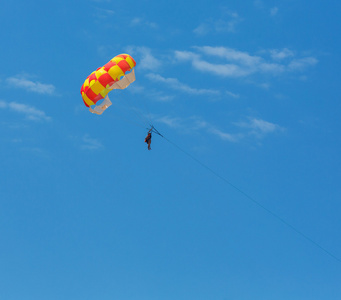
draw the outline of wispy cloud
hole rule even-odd
[[[212,29],[211,30],[211,26],[210,24],[206,22],[207,23],[202,23],[193,30],[193,31],[196,35],[203,36],[208,34]]]
[[[258,138],[262,138],[267,135],[273,133],[277,132],[284,131],[284,128],[276,124],[257,118],[250,118],[246,121],[235,123],[235,125],[241,128],[244,128],[248,130],[248,135],[252,135]]]
[[[224,132],[212,126],[209,126],[207,129],[208,132],[213,134],[218,137],[222,140],[232,142],[238,142],[242,137],[242,135],[240,134],[235,134]]]
[[[229,91],[225,91],[225,94],[233,98],[237,98],[236,99],[240,97],[240,95]]]
[[[131,54],[139,62],[138,67],[139,65],[139,69],[148,70],[154,70],[158,69],[161,65],[161,60],[159,60],[156,56],[152,54],[152,50],[150,48],[146,47],[140,47],[131,46],[127,47],[127,52]]]
[[[293,52],[286,48],[282,50],[274,50],[264,51],[271,54],[270,58],[250,54],[246,52],[225,47],[219,47],[203,46],[201,47],[194,47],[195,51],[175,51],[175,57],[180,61],[187,61],[191,63],[193,68],[200,71],[223,77],[246,77],[258,73],[276,75],[291,71],[302,71],[308,67],[314,65],[319,61],[313,57],[307,57],[295,58]],[[283,61],[284,58],[290,58],[290,60]]]
[[[169,87],[173,89],[179,90],[189,94],[200,95],[205,95],[203,94],[210,95],[216,95],[220,94],[220,92],[216,90],[208,89],[199,89],[193,88],[179,81],[178,79],[174,78],[165,78],[158,74],[150,73],[146,75],[149,79],[155,82],[160,82],[165,84]]]
[[[155,22],[151,22],[146,20],[143,18],[135,17],[137,18],[133,18],[130,23],[131,26],[140,26],[147,27],[153,29],[154,29],[158,28],[158,26]]]
[[[14,87],[24,89],[30,92],[34,92],[34,93],[51,95],[54,94],[55,90],[55,86],[51,84],[45,84],[38,81],[34,81],[30,80],[24,76],[21,76],[17,75],[19,76],[10,77],[6,79],[7,84],[8,84],[12,87]]]
[[[89,135],[84,135],[81,140],[81,149],[85,150],[89,150],[93,151],[95,150],[99,150],[103,148],[104,148],[101,142],[96,139],[89,137]]]
[[[259,0],[255,0],[253,3],[256,8],[267,14],[269,13],[270,16],[273,17],[277,15],[279,11],[279,8],[277,6],[269,8],[264,2],[265,1]]]
[[[264,4],[262,0],[255,0],[254,2],[254,6],[257,8],[262,8],[260,9],[264,8]]]
[[[185,133],[192,134],[195,132],[203,132],[210,134],[217,137],[222,140],[235,143],[252,137],[253,139],[260,140],[271,134],[284,131],[284,128],[276,124],[257,118],[249,118],[245,121],[241,122],[237,122],[229,124],[231,132],[225,131],[202,119],[198,117],[183,118],[167,116],[163,116],[155,119],[157,123],[158,122],[166,125],[174,129],[178,129]]]
[[[166,94],[165,92],[157,90],[149,90],[147,94],[151,96],[149,97],[157,101],[162,102],[168,102],[173,100],[174,99],[174,95]]]
[[[234,134],[222,131],[208,122],[201,119],[201,118],[197,117],[183,118],[167,116],[161,116],[163,117],[155,118],[156,122],[164,124],[174,129],[179,129],[183,133],[192,134],[195,132],[203,132],[211,134],[223,140],[231,142],[237,142],[240,138],[239,134]]]
[[[4,101],[0,100],[0,109],[3,109],[8,107],[8,104]]]
[[[238,14],[238,13],[226,10],[225,11],[224,9],[223,14],[220,18],[212,19],[208,19],[203,22],[196,27],[193,31],[196,35],[201,36],[207,35],[208,34],[212,32],[219,33],[231,33],[236,32],[236,28],[238,24],[242,21],[242,19]]]
[[[182,124],[183,122],[181,118],[168,116],[157,117],[156,122],[158,122],[164,124],[171,128],[180,128],[184,126]]]
[[[270,15],[273,16],[277,15],[279,9],[277,8],[279,7],[274,7],[270,9]]]
[[[272,59],[277,60],[282,60],[287,58],[292,57],[294,56],[294,52],[288,49],[289,48],[285,48],[283,49],[273,49],[269,50],[270,54]]]
[[[135,82],[137,83],[131,86],[133,87],[130,87],[130,91],[134,94],[140,94],[144,96],[147,96],[149,100],[150,99],[160,102],[168,102],[174,99],[174,93],[170,94],[164,93],[166,92],[160,89],[150,88],[148,88],[148,89],[143,86],[139,85],[139,83]]]
[[[167,115],[165,116],[153,116],[156,122],[164,124],[171,128],[181,130],[182,133],[192,134],[192,133],[200,131],[205,130],[210,126],[208,122],[205,121],[198,117],[194,116],[186,118],[174,117]]]
[[[116,11],[109,8],[105,8],[105,5],[102,5],[102,3],[98,2],[98,6],[92,9],[92,18],[95,23],[102,25],[100,26],[107,29],[109,28],[113,29],[116,24],[117,23],[113,22],[117,17],[117,13]],[[90,33],[86,28],[84,31],[89,39],[90,36],[94,38],[93,33]],[[99,7],[99,6],[103,6],[101,7]]]
[[[32,106],[20,103],[14,102],[7,102],[0,100],[0,109],[7,109],[14,112],[24,115],[28,120],[37,121],[50,121],[51,119],[50,117],[45,114],[46,113]]]
[[[309,66],[317,65],[318,61],[316,58],[312,57],[305,57],[303,58],[295,59],[290,62],[288,66],[289,69],[293,71],[302,71],[308,67]]]
[[[114,15],[115,13],[115,11],[110,9],[100,8],[96,8],[96,17],[101,18],[106,18]]]

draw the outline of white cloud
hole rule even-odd
[[[274,7],[270,9],[270,15],[273,16],[277,15],[279,9],[277,8],[279,7]]]
[[[194,47],[195,51],[175,51],[175,58],[179,61],[187,61],[191,63],[194,69],[207,73],[214,74],[223,77],[246,77],[250,75],[258,73],[276,75],[291,71],[303,71],[304,69],[317,63],[317,59],[312,57],[294,58],[294,53],[290,50],[286,48],[282,50],[270,50],[265,52],[270,52],[271,58],[270,60],[259,55],[252,55],[246,52],[224,47],[200,46],[202,47]],[[290,62],[281,62],[285,58],[290,58]]]
[[[146,47],[139,47],[131,46],[127,48],[127,52],[131,54],[138,62],[138,67],[139,69],[148,70],[154,70],[158,69],[161,65],[161,61],[155,57],[152,53],[151,49]]]
[[[226,11],[226,10],[222,12],[222,16],[219,18],[209,19],[198,25],[193,31],[196,35],[203,36],[208,34],[212,32],[219,33],[232,33],[236,31],[236,27],[242,20],[242,18],[236,12]]]
[[[221,47],[204,46],[200,47],[195,47],[196,49],[205,54],[211,56],[217,56],[232,62],[237,62],[243,65],[249,66],[253,66],[258,64],[261,63],[262,59],[261,57],[251,55],[246,52],[244,52],[237,50],[231,49],[233,48]]]
[[[40,94],[45,94],[50,95],[54,94],[55,90],[55,86],[51,84],[45,84],[37,81],[35,82],[28,79],[22,76],[17,76],[13,77],[10,77],[6,79],[7,83],[11,86],[24,89],[28,91],[33,92]]]
[[[258,8],[264,8],[264,4],[262,0],[255,0],[254,2],[254,6]]]
[[[279,129],[279,126],[273,123],[268,122],[260,119],[255,119],[255,118],[250,120],[249,127],[264,134],[273,132]]]
[[[248,122],[243,122],[235,123],[236,126],[247,129],[248,131],[248,135],[252,135],[258,137],[258,138],[262,138],[267,135],[271,133],[273,133],[284,130],[285,129],[278,125],[261,119],[255,118],[249,118]]]
[[[317,64],[318,62],[318,60],[316,58],[312,57],[303,57],[305,58],[296,59],[292,60],[289,64],[288,66],[290,70],[297,71],[301,71],[310,66],[313,66]]]
[[[175,54],[175,58],[179,60],[191,60],[200,59],[200,55],[190,51],[177,51],[176,49]]]
[[[216,21],[214,25],[215,27],[216,32],[222,32],[220,33],[229,32],[231,33],[236,32],[236,28],[239,23],[241,22],[241,18],[237,15],[239,14],[230,14],[230,18],[231,17],[229,20],[225,20],[221,19]]]
[[[150,97],[151,98],[157,101],[162,102],[168,102],[173,100],[174,99],[174,95],[170,95],[166,94],[162,91],[154,90],[147,92]]]
[[[203,23],[201,24],[193,30],[194,33],[201,36],[207,35],[210,31],[211,29],[209,25],[205,23]]]
[[[102,143],[95,139],[91,138],[87,135],[85,135],[84,137],[83,135],[81,149],[86,150],[98,150],[102,148],[104,148],[103,147]]]
[[[166,95],[164,91],[158,89],[158,90],[151,88],[146,89],[146,88],[140,85],[136,82],[136,85],[135,83],[130,87],[130,91],[134,94],[143,94],[143,96],[147,96],[150,100],[151,99],[162,102],[168,102],[174,99],[174,94],[171,95],[167,94]]]
[[[158,26],[157,24],[153,22],[147,21],[145,19],[136,17],[137,18],[133,18],[130,23],[131,26],[143,26],[148,27],[154,29],[158,28]]]
[[[235,93],[229,91],[225,91],[226,95],[227,95],[234,98],[238,98],[241,96],[239,94],[235,94]]]
[[[250,118],[246,121],[235,123],[231,123],[230,126],[233,131],[233,133],[221,130],[212,124],[198,117],[181,118],[168,116],[161,117],[155,118],[155,121],[166,125],[174,129],[179,129],[182,133],[191,134],[198,132],[202,132],[213,135],[224,141],[236,143],[249,138],[252,137],[252,139],[260,140],[269,134],[273,134],[277,132],[283,132],[284,128],[276,124],[257,118]]]
[[[0,109],[7,109],[23,115],[29,120],[36,121],[50,121],[51,119],[50,117],[45,114],[46,113],[32,106],[20,103],[14,102],[10,102],[0,101]]]
[[[289,57],[293,57],[294,56],[294,52],[286,48],[279,50],[278,49],[274,49],[270,50],[270,54],[272,58],[272,59],[277,60],[281,60]]]
[[[167,116],[161,116],[163,117],[159,117],[155,120],[158,122],[166,125],[171,128],[178,128],[182,127],[182,122],[180,118]]]
[[[205,121],[198,117],[180,118],[176,117],[164,116],[162,117],[155,118],[156,122],[164,124],[174,129],[179,129],[182,133],[191,134],[195,132],[203,132],[211,134],[218,137],[223,140],[233,142],[237,142],[240,137],[237,133],[237,135],[225,132],[222,131],[206,121]]]
[[[208,89],[199,89],[193,88],[185,84],[180,82],[178,79],[174,78],[165,78],[158,74],[150,73],[151,74],[147,74],[147,76],[150,80],[164,83],[169,87],[173,89],[179,90],[189,94],[200,95],[208,94],[211,95],[218,95],[219,91]]]
[[[0,108],[3,108],[1,109],[6,108],[7,108],[7,103],[4,101],[0,100]]]
[[[242,136],[241,134],[232,134],[224,132],[218,129],[211,126],[208,128],[208,132],[209,132],[217,136],[221,139],[227,141],[234,142],[236,142],[243,137]]]
[[[249,69],[243,68],[235,64],[220,64],[212,63],[202,60],[193,60],[192,63],[193,67],[198,70],[206,73],[206,72],[220,76],[227,77],[243,77],[248,75],[252,73],[253,72]]]
[[[100,18],[105,18],[111,16],[115,14],[115,11],[110,9],[98,8],[96,8],[96,16]]]

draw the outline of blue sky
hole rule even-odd
[[[139,1],[117,2],[112,0],[52,1],[19,1],[2,3],[0,13],[1,36],[0,101],[0,153],[2,157],[0,165],[0,297],[7,300],[46,299],[206,300],[335,300],[341,297],[341,264],[244,196],[244,192],[337,257],[341,259],[340,222],[340,83],[340,3],[336,1],[205,1]],[[124,91],[113,91],[110,95],[113,105],[100,116],[91,114],[84,105],[79,91],[87,75],[120,53],[129,53],[136,61],[136,81]],[[154,134],[150,152],[143,141],[150,121],[168,140]],[[242,191],[241,193],[177,148],[173,143]]]

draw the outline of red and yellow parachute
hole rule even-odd
[[[134,68],[136,63],[130,55],[126,54],[121,54],[116,56],[106,64],[90,74],[86,79],[82,86],[80,91],[85,104],[92,113],[100,114],[112,104],[108,96],[109,92],[114,89],[124,89],[130,85],[131,83],[135,81],[135,73]],[[97,105],[96,104],[100,99],[105,99],[101,104]]]

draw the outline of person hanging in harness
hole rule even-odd
[[[146,142],[148,146],[148,150],[151,150],[150,144],[151,146],[151,140],[152,136],[151,132],[153,128],[151,128],[148,132],[148,133],[145,139],[145,144]]]

